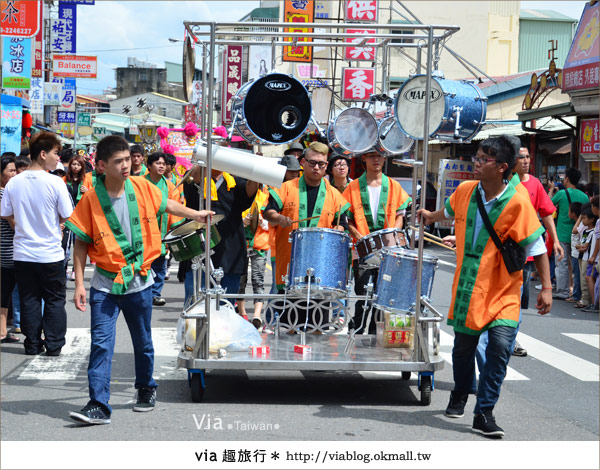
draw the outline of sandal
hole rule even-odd
[[[255,317],[256,318],[252,318],[251,322],[256,329],[258,330],[262,326],[262,322],[261,318]]]
[[[584,303],[580,301],[579,301],[573,306],[576,308],[582,308],[587,307],[587,304]]]
[[[579,301],[575,300],[573,297],[569,297],[564,300],[567,302],[574,303]]]
[[[11,334],[8,334],[8,335],[1,339],[0,342],[1,343],[16,343],[20,341],[19,338]]]

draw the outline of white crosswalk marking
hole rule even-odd
[[[86,328],[71,328],[67,330],[65,339],[67,343],[63,346],[60,357],[50,357],[43,355],[35,356],[28,364],[19,376],[19,379],[32,380],[53,380],[70,381],[76,379],[84,364],[87,365],[91,341],[90,330]]]
[[[153,328],[152,333],[153,343],[155,352],[154,375],[155,380],[178,380],[187,378],[187,369],[177,369],[177,356],[181,346],[177,343],[176,336],[176,328]]]
[[[440,332],[440,354],[448,363],[452,364],[452,355],[451,353],[454,342],[454,337],[442,330]],[[504,381],[525,381],[530,379],[523,375],[518,372],[509,366],[507,370],[507,374]],[[476,365],[476,373],[478,376],[478,369]]]
[[[594,347],[598,349],[600,348],[600,335],[596,334],[588,334],[566,333],[562,333],[563,335],[571,338]]]
[[[576,356],[520,332],[519,335],[519,342],[528,352],[528,354],[539,360],[544,362],[557,369],[582,381],[599,381],[600,369],[598,365],[580,358]]]

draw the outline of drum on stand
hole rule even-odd
[[[431,77],[431,88],[429,126],[430,137],[440,140],[458,142],[469,141],[480,131],[486,117],[487,105],[487,99],[476,85],[466,81],[455,81],[437,77]],[[404,83],[397,93],[394,102],[394,110],[397,121],[402,131],[410,137],[417,140],[424,140],[425,99],[426,95],[426,75],[417,75]]]
[[[402,230],[395,228],[390,228],[373,232],[357,241],[355,245],[360,263],[364,264],[370,267],[380,267],[382,256],[381,252],[383,248],[400,247],[406,247],[407,243],[406,238]]]
[[[412,147],[414,143],[414,140],[410,138],[401,130],[395,117],[393,115],[388,117],[384,118],[378,122],[378,138],[374,149],[379,153],[384,156],[398,155],[408,152]]]
[[[311,297],[320,298],[341,298],[345,296],[348,277],[348,262],[351,243],[350,236],[341,231],[325,228],[300,228],[291,232],[291,255],[289,269],[287,290],[289,294],[307,295],[309,282],[308,275],[309,269],[313,274],[310,279]]]
[[[327,136],[329,145],[336,154],[345,155],[350,156],[354,154],[362,154],[372,149],[376,143],[378,134],[377,129],[377,123],[374,117],[366,109],[358,108],[347,108],[338,115],[330,124],[327,131]]]
[[[414,311],[416,303],[416,293],[418,258],[418,251],[399,248],[383,248],[382,253],[382,259],[379,271],[373,305],[381,310],[396,312]],[[438,258],[427,254],[423,254],[421,296],[430,297],[433,285],[434,277],[438,262]]]
[[[166,234],[163,241],[166,244],[176,261],[185,261],[204,254],[206,223],[202,223],[192,220],[178,226]],[[212,216],[211,233],[211,249],[220,242],[221,237],[215,225],[225,217],[220,214]]]
[[[312,110],[310,95],[302,83],[291,76],[279,73],[272,73],[243,85],[232,99],[231,114],[236,129],[250,144],[270,144],[275,145],[284,144],[295,140],[305,132],[311,118]]]

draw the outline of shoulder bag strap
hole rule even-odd
[[[567,189],[565,187],[565,191],[567,198],[569,206],[569,209],[571,204],[571,199]]]
[[[475,187],[477,204],[478,210],[481,216],[485,226],[493,241],[496,246],[501,253],[504,248],[502,243],[499,238],[492,226],[487,213],[484,207],[481,195],[478,187]]]

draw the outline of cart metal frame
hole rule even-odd
[[[195,282],[193,303],[205,302],[204,312],[192,313],[187,305],[180,317],[196,321],[196,344],[190,352],[183,345],[177,360],[178,366],[187,368],[193,401],[200,402],[205,391],[205,369],[239,369],[385,371],[401,372],[405,381],[413,371],[418,373],[418,387],[421,393],[420,404],[429,405],[434,384],[434,372],[443,368],[443,360],[439,354],[439,324],[443,318],[422,294],[422,263],[424,239],[422,226],[418,238],[418,263],[416,292],[415,319],[414,350],[377,347],[375,335],[339,335],[339,315],[329,330],[316,327],[322,334],[286,334],[276,324],[273,334],[262,334],[262,344],[270,347],[270,353],[265,356],[254,357],[247,352],[210,353],[208,341],[210,333],[211,299],[216,299],[217,310],[222,299],[252,299],[254,295],[226,294],[220,286],[222,271],[212,268],[210,258],[210,220],[206,231],[204,260],[197,256],[191,265],[209,281],[209,287],[198,290]],[[357,28],[357,23],[305,23],[302,27],[319,28],[319,32],[305,33],[284,32],[284,28],[290,27],[290,23],[243,23],[187,22],[183,23],[188,34],[202,47],[202,96],[208,97],[208,109],[202,109],[202,121],[205,125],[201,136],[207,148],[207,163],[193,162],[203,166],[203,173],[210,176],[213,139],[209,130],[213,128],[214,92],[214,79],[219,45],[248,45],[259,44],[254,39],[270,41],[273,52],[272,69],[276,67],[276,48],[282,46],[294,46],[300,38],[311,38],[311,46],[331,48],[357,46],[343,40],[356,35],[344,33],[346,28]],[[376,44],[372,44],[383,58],[383,84],[387,84],[387,65],[389,48],[416,48],[416,73],[421,73],[421,55],[426,50],[426,97],[424,119],[424,135],[429,135],[431,81],[435,49],[436,59],[447,38],[459,30],[458,26],[403,24],[402,28],[413,33],[398,35],[380,31],[390,29],[390,24],[368,24],[369,29],[375,29]],[[417,169],[427,169],[428,146],[424,145],[422,162],[414,161],[413,188],[417,187]],[[292,347],[300,342],[311,345],[313,351],[309,356],[295,353]],[[365,297],[351,296],[348,289],[345,299],[348,307],[351,300],[372,301],[371,292]],[[292,302],[306,302],[311,297],[319,299],[318,288],[313,293],[309,290],[308,298],[293,298]],[[288,301],[288,295],[260,295],[260,298]],[[392,39],[407,39],[411,42],[391,43]],[[425,191],[421,192],[421,207],[425,207]],[[207,211],[212,208],[209,197],[205,202]],[[411,219],[415,221],[415,203]],[[432,333],[431,345],[428,340],[430,329]],[[208,68],[211,75],[210,80],[206,80]],[[351,312],[345,307],[346,319]],[[414,155],[418,155],[418,142]],[[410,245],[414,249],[414,236]],[[269,31],[260,31],[268,26]]]

